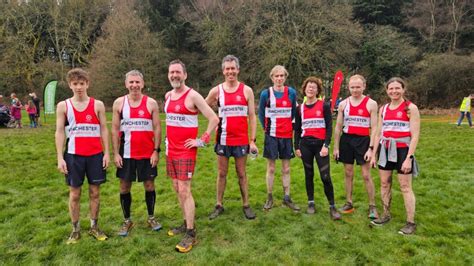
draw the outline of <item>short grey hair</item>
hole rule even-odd
[[[125,79],[126,79],[130,76],[139,76],[143,81],[144,79],[143,74],[138,70],[132,70],[128,72],[125,75]]]
[[[222,63],[222,69],[224,69],[224,66],[225,62],[230,62],[235,61],[237,69],[240,69],[239,59],[235,56],[233,55],[227,55],[223,58]]]

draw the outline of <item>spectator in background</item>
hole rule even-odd
[[[3,95],[0,95],[0,111],[5,111],[9,108],[4,104],[4,99]]]
[[[36,122],[36,116],[37,110],[35,105],[32,100],[28,100],[28,104],[25,107],[25,109],[29,116],[30,124],[30,128],[35,128],[37,127]]]
[[[28,95],[33,99],[31,99],[34,104],[36,108],[35,121],[36,126],[39,126],[40,112],[40,99],[36,94],[35,92],[32,92]]]
[[[460,126],[464,117],[465,115],[467,119],[470,127],[472,128],[473,127],[472,123],[471,110],[471,102],[474,97],[474,94],[470,94],[469,96],[465,97],[464,97],[459,110],[460,110],[460,115],[457,122],[457,126]]]
[[[21,113],[22,105],[20,101],[17,97],[15,93],[11,93],[11,100],[10,113],[13,118],[15,121],[15,128],[22,128],[21,121]]]

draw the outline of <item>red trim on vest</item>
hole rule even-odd
[[[276,126],[272,131],[272,125],[271,121],[272,121],[271,117],[267,117],[267,112],[265,112],[265,131],[268,135],[279,138],[292,138],[293,134],[291,112],[290,113],[290,117],[278,118],[274,118]],[[266,110],[270,108],[272,93],[275,100],[275,109],[289,108],[293,108],[291,102],[289,95],[289,90],[287,86],[284,87],[283,96],[280,98],[275,98],[274,91],[273,87],[268,89],[268,103],[266,106]]]
[[[241,146],[249,144],[248,133],[248,110],[245,115],[235,116],[222,117],[219,115],[220,120],[217,131],[216,138],[218,144],[229,146]],[[223,88],[223,84],[218,85],[218,91],[222,87],[223,95],[218,94],[218,104],[219,108],[224,108],[229,106],[248,108],[248,102],[245,97],[244,90],[245,85],[241,82],[238,87],[236,91],[231,93],[226,92]],[[223,102],[219,101],[222,96],[224,98]]]
[[[68,142],[67,153],[83,156],[89,156],[98,154],[103,151],[100,134],[100,122],[95,111],[95,99],[90,96],[89,102],[85,110],[79,111],[75,108],[70,99],[66,100],[66,115],[68,123],[66,130],[70,130],[70,135],[68,138]],[[100,136],[93,136],[89,137],[85,136],[79,136],[89,132],[96,132],[93,134]],[[69,113],[68,111],[68,104],[73,112]],[[72,133],[76,131],[79,135]]]
[[[185,159],[192,158],[192,159],[196,158],[197,148],[188,149],[184,147],[185,141],[189,139],[196,139],[198,134],[198,128],[197,124],[198,118],[198,112],[193,112],[186,108],[185,101],[187,96],[192,89],[190,88],[176,100],[171,100],[171,95],[165,100],[165,108],[164,110],[167,116],[166,121],[166,132],[167,146],[166,155],[170,158],[181,158]],[[195,127],[188,124],[189,122],[195,122]],[[170,125],[172,121],[174,125]]]
[[[390,104],[386,104],[383,108],[382,112],[382,133],[383,137],[390,138],[398,138],[411,137],[411,132],[406,130],[409,130],[409,126],[410,118],[409,120],[407,109],[411,102],[405,101],[399,105],[396,109],[392,110],[389,107]],[[397,143],[397,147],[408,147],[408,145],[403,143]],[[383,127],[387,128],[389,126],[390,130],[384,130]],[[405,124],[408,123],[408,125]]]
[[[301,137],[310,136],[318,139],[325,140],[326,136],[326,127],[324,117],[324,109],[323,111],[324,101],[318,100],[312,108],[308,108],[306,104],[302,104],[300,112],[302,120],[301,122],[302,132]]]
[[[367,104],[370,98],[366,95],[363,100],[356,106],[352,105],[350,101],[350,97],[347,98],[346,105],[345,109],[348,108],[349,108],[349,113],[345,110],[344,109],[344,124],[343,133],[350,134],[362,136],[370,136],[370,112],[368,111]],[[353,119],[357,120],[357,117],[368,118],[369,124],[364,126],[360,125],[361,126],[347,125],[349,124],[348,120]]]

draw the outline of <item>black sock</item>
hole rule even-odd
[[[153,216],[154,215],[154,211],[156,195],[155,190],[151,191],[147,191],[145,192],[145,196],[147,208],[148,214],[149,216]]]
[[[195,237],[196,235],[195,229],[194,228],[192,229],[186,229],[186,234],[192,237]]]
[[[128,193],[122,194],[120,194],[120,201],[123,213],[125,219],[130,219],[130,211],[132,199],[131,197],[131,193],[129,191]]]

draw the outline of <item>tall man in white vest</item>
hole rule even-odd
[[[234,157],[235,161],[235,166],[239,182],[243,206],[243,210],[244,214],[247,219],[255,219],[256,216],[249,204],[248,181],[246,173],[246,166],[247,156],[249,152],[258,153],[258,149],[255,143],[256,139],[256,119],[254,98],[254,94],[251,88],[243,83],[238,81],[238,76],[240,67],[238,58],[232,55],[226,55],[222,61],[222,70],[225,80],[224,82],[211,89],[205,101],[211,106],[217,105],[220,121],[218,127],[216,139],[215,151],[218,157],[217,198],[215,208],[209,216],[210,219],[215,219],[224,212],[223,199],[227,178],[230,157]],[[250,141],[248,131],[250,126]]]
[[[166,130],[166,167],[168,176],[172,179],[174,189],[178,197],[178,200],[182,211],[184,223],[168,231],[168,236],[174,236],[180,234],[184,234],[183,238],[176,246],[177,251],[183,253],[189,252],[196,243],[196,232],[194,224],[195,216],[195,204],[191,189],[191,184],[197,157],[197,149],[205,146],[210,140],[210,135],[217,125],[219,121],[218,117],[208,105],[200,94],[185,84],[187,77],[186,65],[181,60],[174,60],[169,63],[168,78],[173,89],[167,92],[165,96]],[[200,111],[208,121],[207,129],[198,139],[198,115]]]

